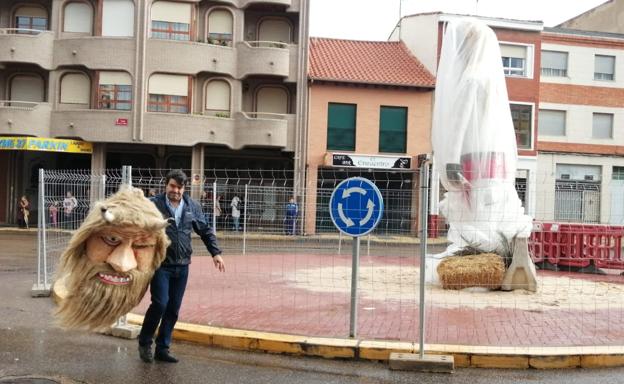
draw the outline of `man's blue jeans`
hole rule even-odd
[[[160,324],[158,335],[156,339],[156,351],[167,350],[171,342],[173,329],[178,318],[179,311],[187,283],[189,267],[188,265],[179,265],[177,266],[161,266],[155,273],[150,283],[151,303],[145,315],[139,338],[139,345],[144,346],[150,346],[157,327]]]

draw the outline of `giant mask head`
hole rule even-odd
[[[67,328],[78,328],[98,331],[109,328],[119,317],[127,313],[140,302],[156,269],[164,259],[169,241],[165,233],[167,222],[152,202],[145,198],[141,190],[134,188],[124,188],[104,201],[96,203],[94,207],[71,239],[67,248],[61,257],[61,264],[58,277],[63,280],[68,295],[61,302],[56,313],[61,325]]]

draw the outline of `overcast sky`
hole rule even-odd
[[[564,21],[607,1],[605,0],[477,0],[409,0],[310,0],[310,36],[365,40],[386,40],[399,19],[399,1],[401,1],[401,12],[402,16],[418,13],[436,11],[464,14],[473,14],[524,20],[542,20],[546,26],[554,26]]]

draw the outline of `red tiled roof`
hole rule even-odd
[[[309,79],[370,84],[380,84],[419,87],[435,87],[435,78],[420,62],[417,58],[413,56],[402,42],[363,41],[322,38],[310,38]]]

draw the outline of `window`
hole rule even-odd
[[[532,105],[514,104],[510,104],[511,113],[515,131],[518,149],[530,149],[532,146]]]
[[[256,95],[256,112],[272,113],[277,114],[288,114],[288,93],[285,88],[273,86],[264,86],[259,88]]]
[[[233,22],[232,15],[229,11],[222,9],[217,9],[209,13],[208,20],[208,34],[206,42],[210,44],[222,45],[223,46],[231,46],[232,42]]]
[[[624,180],[624,167],[620,166],[614,166],[612,170],[612,179],[615,180]]]
[[[98,109],[121,110],[132,110],[132,92],[131,79],[130,75],[124,72],[100,72],[99,76],[98,93],[97,97],[98,103]]]
[[[10,100],[13,101],[38,102],[44,102],[44,80],[40,76],[33,74],[20,74],[10,78]],[[12,106],[18,106],[21,104],[11,103]]]
[[[613,138],[613,114],[605,113],[594,113],[593,115],[592,138],[599,139],[609,139]]]
[[[31,30],[44,31],[48,29],[48,19],[46,10],[39,7],[24,6],[17,9],[15,13],[15,28],[20,29],[15,33],[26,34],[35,34],[39,32],[23,30],[26,29]]]
[[[104,0],[102,11],[102,36],[114,36],[123,37],[134,36],[134,4],[132,0]]]
[[[150,112],[189,113],[189,100],[188,96],[189,84],[188,76],[179,75],[155,74],[150,77],[149,84],[149,96],[147,108]]]
[[[209,115],[220,117],[229,117],[230,113],[230,86],[228,82],[224,80],[211,80],[206,87],[206,94],[205,113]]]
[[[380,109],[380,125],[379,148],[379,152],[406,153],[407,108],[403,107],[394,107],[382,106]]]
[[[261,21],[259,25],[258,34],[258,40],[265,42],[274,42],[289,43],[292,41],[291,36],[291,25],[287,20],[275,18],[266,18]]]
[[[63,32],[87,33],[92,34],[93,9],[88,4],[80,2],[71,2],[66,5],[64,9],[63,28]]]
[[[527,57],[527,46],[511,45],[500,44],[504,74],[510,76],[519,76],[526,77],[527,75],[526,61]]]
[[[538,121],[539,122],[538,129],[538,134],[541,136],[565,136],[566,132],[565,122],[566,118],[566,111],[548,110],[539,110]]]
[[[594,80],[614,80],[615,56],[595,55],[595,61]]]
[[[184,41],[190,41],[191,8],[191,4],[187,3],[176,3],[165,1],[159,1],[152,4],[151,15],[151,38]]]
[[[541,76],[560,77],[566,77],[567,73],[568,53],[566,52],[548,51],[542,51],[541,60]]]
[[[340,150],[355,151],[356,114],[356,104],[350,104],[328,103],[328,122],[327,145],[327,150]]]
[[[61,84],[60,88],[61,92],[60,97],[60,103],[67,104],[89,104],[90,92],[90,82],[89,77],[82,73],[67,73],[61,79]]]

